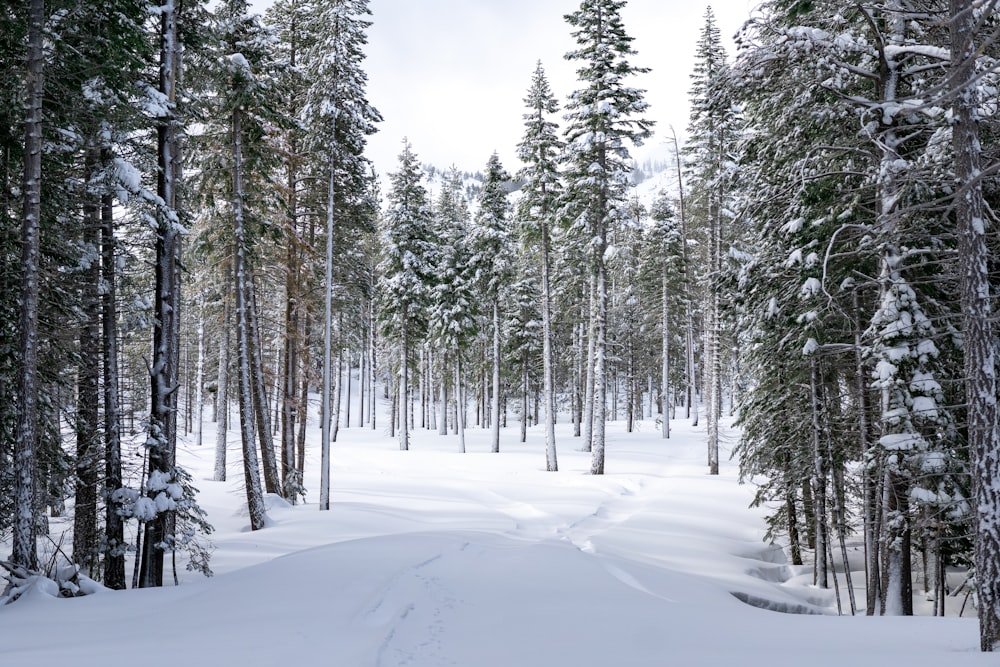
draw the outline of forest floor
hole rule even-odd
[[[719,476],[707,476],[704,428],[675,420],[670,440],[661,439],[658,425],[647,419],[627,434],[621,421],[609,424],[606,475],[589,476],[589,455],[580,451],[567,423],[557,426],[560,472],[546,472],[542,428],[529,428],[527,443],[520,443],[517,421],[501,433],[501,453],[488,454],[488,430],[469,428],[466,454],[457,454],[457,436],[417,429],[407,453],[381,428],[342,427],[333,451],[331,511],[318,511],[319,430],[308,435],[306,503],[293,506],[269,495],[268,527],[249,531],[237,431],[230,433],[228,482],[212,482],[214,425],[206,422],[204,447],[181,443],[178,461],[191,472],[213,532],[212,578],[180,569],[181,585],[57,600],[37,590],[0,610],[0,665],[39,667],[106,664],[275,666],[284,664],[377,667],[457,665],[461,667],[599,666],[798,665],[822,666],[906,664],[910,667],[996,664],[994,658],[978,653],[978,627],[974,618],[879,618],[838,616],[832,591],[813,588],[807,571],[789,565],[781,548],[763,541],[765,510],[748,508],[754,493],[752,484],[738,484],[736,464],[728,459],[735,432],[727,428]]]

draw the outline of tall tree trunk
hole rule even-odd
[[[97,260],[101,226],[99,201],[96,194],[88,194],[84,209],[82,241],[95,258],[83,273],[83,282],[81,292],[81,310],[83,317],[79,338],[79,355],[76,421],[76,460],[75,503],[73,533],[73,560],[85,575],[91,576],[98,563],[98,465],[103,444],[99,429],[100,395],[100,301],[99,297],[100,265]],[[86,168],[89,184],[95,182],[100,166],[100,153],[98,149],[89,149],[86,158]]]
[[[217,397],[217,424],[214,472],[213,481],[226,481],[227,471],[227,456],[229,420],[229,382],[231,301],[233,290],[232,286],[233,280],[231,268],[231,261],[227,260],[223,272],[222,300],[223,306],[219,347],[219,359]]]
[[[237,329],[237,345],[240,415],[245,486],[251,530],[258,530],[265,526],[265,509],[261,485],[259,464],[257,459],[253,393],[252,358],[251,290],[249,283],[252,279],[246,256],[246,244],[243,207],[242,112],[237,107],[232,116],[233,158],[233,205],[235,221],[235,262]]]
[[[205,323],[204,318],[205,296],[203,291],[199,296],[197,342],[197,362],[195,384],[195,445],[201,447],[203,443],[204,398],[203,394],[205,357]]]
[[[344,365],[345,344],[343,326],[343,316],[342,311],[338,313],[337,350],[337,368],[335,388],[335,394],[333,405],[332,441],[336,443],[339,432],[340,422],[340,416],[343,403]]]
[[[321,445],[321,470],[319,510],[329,510],[330,480],[330,451],[332,434],[331,427],[334,418],[332,400],[332,359],[333,275],[334,222],[335,216],[335,167],[331,158],[328,188],[326,232],[326,252],[324,294],[324,335],[322,368]]]
[[[24,139],[23,212],[21,224],[21,270],[19,331],[19,358],[17,430],[14,451],[14,509],[12,563],[30,569],[37,569],[36,524],[36,509],[35,505],[38,404],[37,370],[38,346],[40,212],[44,43],[43,38],[45,8],[43,0],[31,0],[28,9],[29,18]]]
[[[447,435],[448,429],[448,401],[447,386],[448,362],[448,356],[445,352],[439,355],[441,371],[439,385],[439,401],[440,421],[438,425],[438,435]]]
[[[681,255],[684,271],[687,294],[685,300],[686,327],[685,336],[685,358],[687,383],[685,400],[686,418],[690,419],[694,427],[698,426],[698,408],[695,402],[696,398],[696,386],[694,316],[692,304],[691,291],[694,285],[694,281],[688,248],[688,235],[680,149],[675,130],[671,125],[672,140],[674,147],[679,198],[679,217],[681,225]]]
[[[828,588],[829,584],[828,578],[827,541],[828,537],[826,500],[827,496],[827,463],[824,450],[821,443],[822,430],[825,425],[821,414],[823,402],[819,394],[820,390],[819,364],[814,355],[811,360],[810,388],[812,420],[813,460],[814,465],[813,476],[813,490],[815,530],[815,576],[814,583],[821,588]]]
[[[179,306],[178,248],[180,231],[177,216],[177,183],[179,155],[178,123],[171,108],[158,122],[158,194],[162,202],[157,218],[154,301],[153,350],[150,372],[151,390],[151,410],[148,443],[148,478],[159,482],[148,489],[147,494],[153,502],[164,491],[157,487],[173,475],[176,440],[177,367],[175,354],[177,347],[176,335]],[[181,48],[179,40],[180,7],[176,0],[166,0],[160,10],[160,91],[170,105],[176,104]],[[139,587],[163,586],[164,546],[168,541],[173,511],[161,512],[144,524],[139,580]]]
[[[583,410],[583,443],[580,451],[592,452],[594,419],[595,382],[594,377],[594,361],[596,352],[597,302],[597,291],[596,276],[591,276],[588,303],[589,312],[587,342],[587,350],[585,362],[585,380]]]
[[[409,447],[409,416],[408,412],[409,402],[408,398],[409,392],[409,374],[408,370],[409,360],[408,319],[407,306],[403,305],[402,328],[399,354],[400,361],[398,394],[399,424],[399,443],[401,451],[407,451]]]
[[[528,362],[528,356],[526,352],[522,359],[521,415],[520,424],[520,442],[526,442],[527,430],[527,423],[530,417],[529,408],[529,385]]]
[[[979,615],[981,651],[1000,651],[1000,484],[1000,435],[997,410],[996,351],[993,332],[987,230],[981,178],[981,157],[977,86],[975,28],[974,2],[970,0],[950,0],[953,102],[953,148],[956,180],[959,188],[954,204],[959,230],[959,253],[969,447],[971,454],[977,525],[974,557]]]
[[[607,333],[608,299],[606,268],[604,257],[607,243],[607,233],[602,220],[600,231],[597,238],[602,239],[595,250],[596,297],[595,302],[595,339],[594,343],[593,370],[592,440],[591,445],[592,456],[590,472],[594,475],[603,475],[605,467],[605,440],[607,379],[606,375],[607,353]]]
[[[868,385],[860,327],[861,317],[860,298],[857,290],[853,293],[854,317],[855,377],[856,404],[859,415],[859,445],[865,465],[862,466],[862,480],[866,581],[866,615],[875,615],[882,607],[881,587],[880,546],[876,508],[878,502],[876,474],[872,472],[872,458],[875,454],[870,438]]]
[[[249,291],[246,298],[247,320],[250,328],[249,335],[250,349],[249,347],[253,405],[260,447],[264,486],[267,493],[279,494],[281,489],[270,419],[270,410],[267,399],[262,354],[263,342],[258,321],[256,292],[253,272],[247,269],[246,287]]]
[[[541,261],[542,283],[542,312],[543,396],[545,419],[545,436],[546,470],[551,472],[558,471],[558,466],[555,433],[556,410],[553,359],[552,334],[552,312],[550,277],[551,270],[550,263],[551,242],[548,223],[544,218],[541,225],[542,245]],[[548,212],[542,211],[543,217]]]
[[[492,314],[493,330],[492,353],[492,379],[491,424],[492,429],[491,436],[491,453],[499,453],[499,441],[501,421],[500,412],[500,324],[498,299],[494,299]]]
[[[122,486],[121,446],[120,437],[121,413],[119,399],[117,303],[117,286],[113,208],[113,197],[109,192],[102,196],[101,261],[103,288],[101,295],[102,303],[103,368],[104,378],[103,396],[105,427],[104,433],[105,467],[104,493],[105,509],[105,544],[103,570],[103,584],[109,588],[118,590],[126,588],[125,559],[124,520],[118,512],[119,505],[115,500],[115,494]]]
[[[455,378],[455,420],[456,428],[459,439],[459,453],[466,453],[465,430],[465,404],[464,389],[462,380],[461,353],[460,349],[456,349],[454,370]]]
[[[666,261],[664,258],[662,267],[661,282],[661,378],[660,397],[662,425],[661,423],[661,437],[667,440],[670,436],[669,393],[669,305],[668,274]]]

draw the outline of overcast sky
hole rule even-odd
[[[369,139],[369,154],[380,172],[393,171],[403,137],[408,137],[421,161],[441,167],[455,166],[470,171],[481,169],[495,150],[509,170],[517,169],[516,146],[523,133],[524,99],[537,61],[541,59],[560,105],[576,87],[576,65],[563,59],[566,52],[576,47],[563,16],[578,9],[580,0],[371,0],[372,18],[367,62],[370,100],[386,118],[378,134]],[[664,145],[671,123],[681,135],[688,121],[687,93],[695,48],[708,3],[697,0],[631,0],[621,14],[627,31],[634,39],[634,64],[652,69],[632,84],[648,90],[649,117],[657,121],[656,133],[649,143],[652,148]],[[757,0],[716,0],[711,3],[727,47],[732,56],[732,38]]]
[[[565,60],[564,53],[576,47],[563,16],[578,9],[580,0],[370,0],[373,24],[370,29],[366,65],[369,76],[369,99],[385,117],[378,133],[370,138],[368,154],[381,173],[394,171],[404,136],[408,137],[421,162],[444,168],[454,165],[469,172],[481,169],[495,150],[509,171],[517,169],[516,146],[523,133],[524,100],[537,60],[541,60],[560,105],[577,86],[576,65]],[[665,145],[671,123],[682,136],[688,120],[687,94],[695,49],[707,6],[711,3],[728,50],[733,55],[732,37],[759,0],[630,0],[622,14],[627,33],[634,38],[634,64],[653,70],[630,84],[648,90],[649,117],[658,123],[645,151]],[[259,11],[270,2],[255,0]]]

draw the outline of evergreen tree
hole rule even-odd
[[[449,369],[452,369],[455,410],[455,430],[459,437],[459,452],[465,452],[463,363],[468,347],[478,331],[479,308],[472,273],[472,253],[469,237],[469,210],[463,191],[461,174],[453,167],[441,190],[436,208],[434,236],[437,242],[434,260],[434,280],[428,308],[428,340],[435,349],[439,350],[438,357],[441,367],[439,388],[442,396],[446,397]],[[441,434],[447,433],[447,400],[441,399]]]
[[[362,67],[369,15],[368,0],[328,0],[314,4],[306,17],[310,45],[304,65],[306,79],[311,82],[301,114],[307,129],[307,146],[312,155],[312,171],[327,184],[326,201],[327,239],[323,366],[323,423],[320,506],[327,509],[329,502],[329,443],[339,424],[339,379],[336,406],[332,400],[331,364],[333,355],[334,283],[344,286],[364,285],[362,277],[367,272],[357,240],[358,234],[373,234],[374,208],[369,198],[370,164],[363,154],[368,136],[374,133],[381,116],[366,98],[367,75]],[[346,304],[353,302],[343,290],[338,290],[342,314]],[[350,261],[333,262],[334,254]],[[343,349],[342,340],[337,347]]]
[[[691,113],[688,131],[689,141],[685,149],[691,183],[691,196],[688,210],[702,225],[703,274],[700,281],[705,285],[703,299],[705,320],[705,334],[702,354],[708,438],[708,462],[710,474],[718,474],[719,440],[719,423],[722,407],[722,358],[724,327],[722,319],[722,282],[723,260],[728,232],[725,228],[726,213],[732,210],[729,199],[733,147],[736,140],[732,107],[725,83],[728,67],[719,31],[712,8],[707,7],[705,21],[696,49],[696,62],[690,91]]]
[[[552,280],[552,235],[561,187],[557,160],[563,145],[558,138],[557,125],[548,117],[558,111],[558,103],[552,93],[540,61],[536,68],[525,102],[528,112],[524,116],[525,131],[518,149],[518,156],[525,165],[517,176],[524,181],[518,212],[521,223],[527,227],[528,239],[541,241],[539,253],[542,326],[543,400],[545,416],[546,466],[547,471],[558,471],[555,434],[556,404],[554,374]]]
[[[383,255],[379,266],[380,284],[378,289],[383,335],[398,346],[398,383],[396,394],[399,416],[399,441],[401,450],[409,450],[409,403],[411,354],[427,333],[427,304],[435,259],[435,243],[432,236],[433,216],[426,190],[422,183],[423,173],[409,143],[404,140],[398,170],[390,175],[390,190],[388,196],[388,208],[383,217]]]
[[[639,145],[651,135],[652,122],[639,117],[648,106],[643,100],[644,91],[627,85],[627,78],[649,71],[629,63],[628,58],[636,54],[619,15],[625,0],[584,0],[577,11],[565,16],[579,48],[566,54],[567,59],[581,63],[577,73],[581,87],[571,95],[566,107],[565,195],[562,213],[589,241],[590,278],[592,295],[590,312],[593,352],[587,363],[592,368],[593,394],[592,474],[603,474],[605,455],[605,425],[608,313],[607,257],[610,235],[623,217],[631,163],[627,144]]]
[[[492,360],[492,382],[490,415],[491,419],[491,453],[499,452],[501,389],[501,304],[512,275],[513,240],[510,230],[510,206],[505,188],[511,177],[503,168],[495,152],[487,162],[484,186],[479,196],[479,205],[470,234],[470,242],[472,250],[471,268],[480,298],[491,305]]]

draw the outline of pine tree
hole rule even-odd
[[[636,54],[619,15],[625,0],[584,0],[577,11],[564,17],[574,29],[573,35],[579,48],[566,54],[567,59],[581,63],[577,73],[581,87],[571,95],[566,107],[565,156],[566,191],[562,213],[589,241],[590,276],[592,293],[590,315],[594,351],[587,363],[593,370],[593,411],[592,474],[604,474],[608,311],[607,258],[610,235],[622,218],[631,166],[627,144],[639,145],[651,135],[652,122],[639,117],[648,106],[643,100],[643,90],[626,85],[627,78],[649,71],[629,63],[627,58]]]
[[[470,243],[473,255],[470,260],[473,279],[483,302],[491,304],[492,361],[491,420],[491,453],[499,452],[501,389],[501,303],[512,274],[513,241],[510,229],[510,205],[507,199],[506,184],[511,180],[510,176],[503,168],[495,152],[487,162],[484,185],[479,197],[479,205],[470,234]]]
[[[399,441],[401,450],[409,450],[409,401],[411,353],[426,335],[428,290],[432,283],[431,272],[435,257],[435,243],[432,237],[433,213],[429,204],[426,190],[422,183],[423,174],[408,141],[404,141],[398,170],[390,175],[390,190],[388,196],[388,208],[383,217],[383,256],[379,266],[380,284],[378,289],[383,336],[396,343],[398,350],[398,383],[396,400],[399,407]]]
[[[314,161],[312,169],[327,185],[325,208],[327,221],[326,236],[327,257],[324,328],[323,372],[323,421],[320,505],[323,510],[329,505],[329,443],[339,424],[339,401],[332,401],[332,379],[334,286],[335,278],[342,285],[363,285],[364,264],[356,261],[334,263],[333,258],[338,240],[350,244],[338,255],[359,259],[361,254],[355,240],[358,233],[372,233],[373,209],[368,197],[370,166],[363,154],[368,136],[374,133],[381,116],[366,98],[367,75],[362,67],[367,39],[366,30],[370,26],[368,0],[329,0],[314,4],[306,17],[310,43],[304,65],[307,80],[311,82],[301,114],[308,130],[307,143]],[[345,343],[341,340],[337,347],[342,349]],[[338,379],[337,395],[339,400],[340,391]]]
[[[556,408],[554,370],[552,295],[552,235],[561,187],[557,160],[562,147],[557,132],[557,125],[548,117],[558,111],[558,103],[552,93],[540,61],[536,68],[525,102],[529,112],[524,115],[525,133],[518,147],[518,156],[525,165],[518,175],[524,181],[519,207],[519,217],[523,225],[528,226],[529,238],[541,237],[539,254],[542,322],[543,401],[545,409],[546,467],[547,471],[558,471],[555,431]]]
[[[726,212],[730,210],[728,190],[732,175],[729,171],[732,150],[735,140],[732,105],[728,99],[725,84],[728,68],[719,30],[714,14],[709,6],[696,50],[696,62],[689,94],[691,101],[691,116],[689,126],[689,141],[685,149],[690,175],[692,196],[688,210],[704,224],[703,243],[705,336],[702,357],[705,377],[704,388],[708,437],[708,464],[710,474],[718,474],[719,456],[719,424],[722,407],[722,357],[724,326],[722,319],[722,274],[727,232],[724,227]]]
[[[453,390],[455,406],[455,430],[459,438],[459,452],[465,452],[464,395],[463,364],[469,346],[476,336],[480,312],[472,274],[472,253],[469,240],[469,212],[463,189],[461,174],[453,167],[441,190],[436,208],[434,236],[437,242],[433,272],[435,278],[428,307],[428,342],[439,351],[437,357],[441,366],[440,380],[441,404],[441,435],[447,432],[447,405],[446,396],[449,373],[453,376]]]

